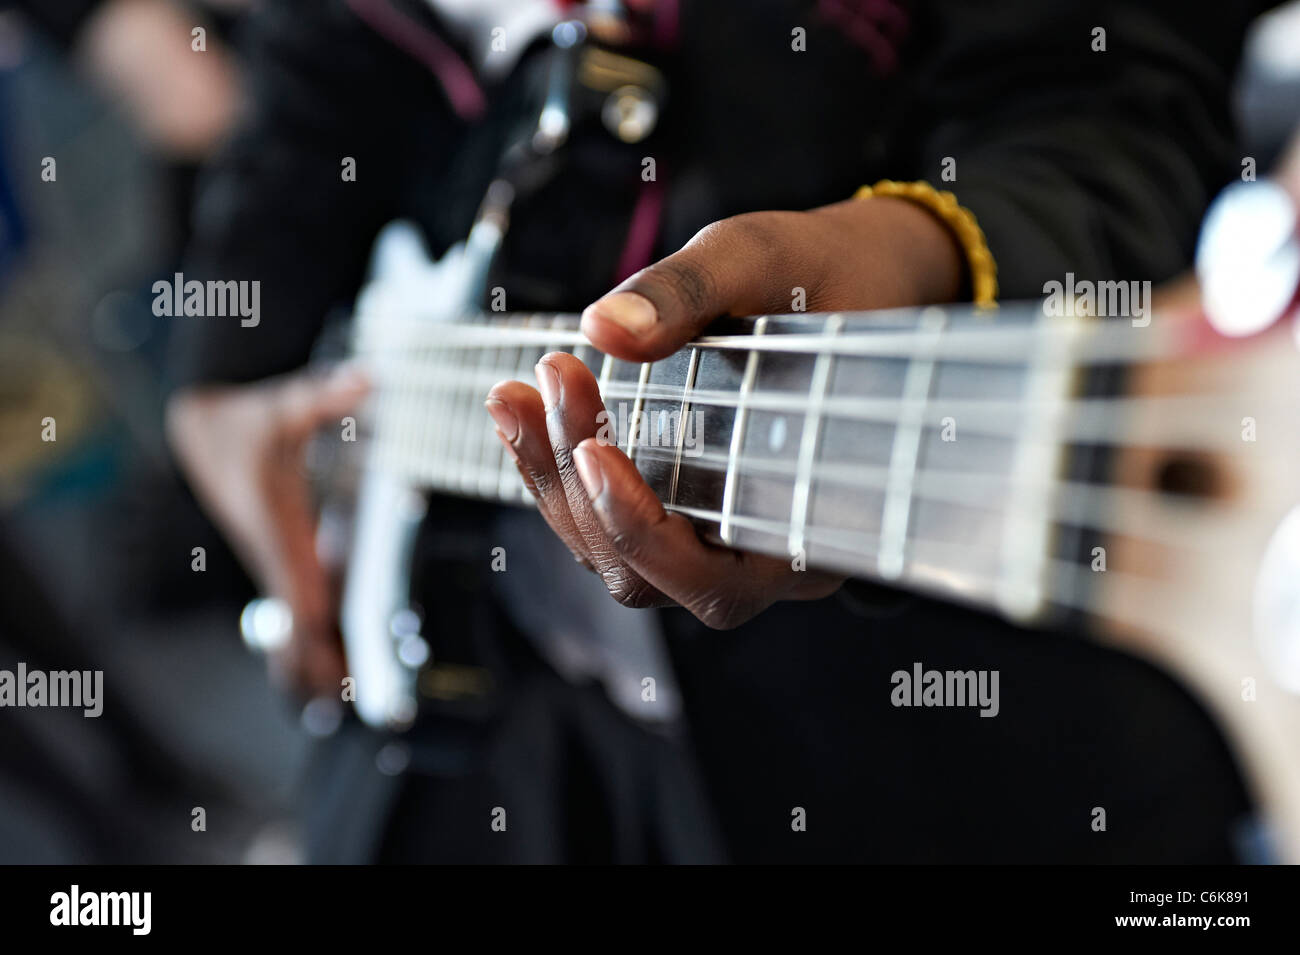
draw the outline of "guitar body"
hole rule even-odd
[[[1142,530],[1143,535],[1113,534],[1106,541],[1108,570],[1099,576],[1095,602],[1098,638],[1153,661],[1190,686],[1215,716],[1241,762],[1285,861],[1300,862],[1300,509],[1300,359],[1290,327],[1283,326],[1243,342],[1206,337],[1207,349],[1184,359],[1150,363],[1131,372],[1129,393],[1136,399],[1129,429],[1134,436],[1171,433],[1190,448],[1213,443],[1213,449],[1171,464],[1167,450],[1138,444],[1118,452],[1114,466],[1117,485],[1157,492],[1157,497],[1117,499],[1114,525]],[[1190,394],[1206,399],[1202,413],[1173,427],[1160,420],[1161,400]],[[1172,494],[1161,484],[1180,484]]]

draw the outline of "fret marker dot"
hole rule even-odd
[[[776,452],[780,451],[785,444],[787,433],[787,427],[785,417],[775,417],[772,422],[769,433],[769,446],[771,451]]]

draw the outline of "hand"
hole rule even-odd
[[[963,279],[960,250],[940,221],[906,200],[880,199],[833,205],[806,213],[774,212],[747,214],[710,225],[678,252],[636,274],[584,312],[582,330],[598,348],[626,361],[652,361],[678,351],[716,317],[790,312],[793,287],[805,289],[807,310],[818,311],[925,304],[955,299]],[[791,562],[715,546],[700,539],[687,518],[667,511],[624,453],[595,439],[602,405],[595,379],[580,360],[560,352],[545,356],[535,369],[540,391],[518,382],[501,382],[490,391],[486,406],[544,517],[581,563],[600,574],[612,596],[625,606],[646,607],[680,604],[708,626],[723,629],[738,626],[779,599],[820,599],[839,588],[843,577],[792,568]]]
[[[338,694],[346,672],[337,620],[339,569],[324,565],[316,549],[316,516],[303,463],[308,442],[319,428],[336,424],[359,403],[368,386],[358,373],[344,370],[324,378],[301,373],[249,385],[210,387],[179,393],[169,403],[167,418],[168,438],[194,490],[266,594],[284,599],[292,611],[293,627],[287,646],[270,654],[268,662],[273,682],[300,698]]]

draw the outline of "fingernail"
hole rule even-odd
[[[591,307],[595,315],[620,327],[631,334],[638,335],[644,334],[656,324],[658,318],[655,306],[643,295],[633,292],[616,292],[598,300]]]
[[[555,368],[547,362],[538,362],[534,369],[545,408],[548,412],[559,403],[561,392],[561,387],[558,374]]]
[[[494,428],[495,432],[502,444],[505,450],[516,464],[520,464],[520,457],[511,440],[503,432],[500,428]]]
[[[490,398],[485,403],[485,408],[491,416],[499,432],[506,441],[511,442],[518,436],[518,420],[508,405],[504,402],[495,398]]]
[[[599,497],[604,488],[603,475],[598,461],[594,452],[582,445],[573,450],[574,463],[579,476],[590,499],[594,500]]]

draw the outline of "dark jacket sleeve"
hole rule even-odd
[[[955,160],[955,181],[943,182],[979,219],[999,266],[1002,298],[1041,296],[1043,283],[1072,271],[1079,277],[1163,280],[1189,265],[1200,217],[1215,192],[1239,169],[1229,108],[1230,85],[1253,4],[1229,1],[1204,7],[1175,0],[1125,0],[1121,3],[1064,3],[1054,0],[946,1],[932,4],[914,36],[925,50],[908,80],[916,109],[905,127],[916,151],[918,177],[939,183],[945,157]],[[1104,30],[1105,50],[1094,50],[1097,27]]]
[[[241,382],[287,371],[303,365],[332,305],[348,302],[362,283],[370,247],[380,227],[400,213],[403,196],[416,176],[438,175],[438,158],[449,156],[462,127],[426,70],[371,31],[339,0],[279,0],[263,5],[247,26],[242,45],[250,76],[250,114],[231,143],[203,174],[194,215],[195,234],[183,267],[184,281],[259,281],[260,314],[257,325],[245,328],[238,317],[173,317],[171,387],[199,382]],[[343,181],[343,160],[355,159],[356,181]]]

